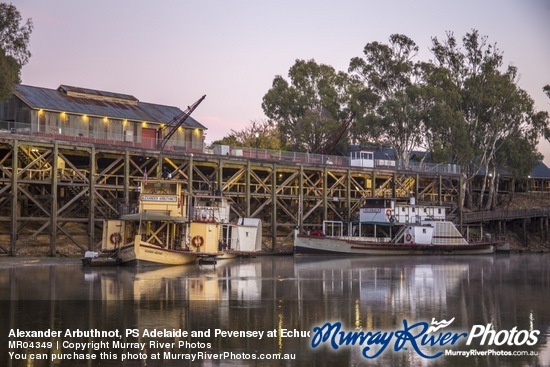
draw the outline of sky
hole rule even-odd
[[[400,33],[412,38],[420,48],[419,59],[427,61],[433,56],[428,52],[432,37],[445,38],[446,32],[451,31],[459,38],[474,28],[503,51],[505,64],[517,66],[520,76],[518,83],[534,99],[537,110],[550,111],[550,101],[542,91],[543,86],[550,83],[550,0],[388,0],[384,1],[362,0],[277,0],[212,0],[208,1],[166,0],[147,1],[141,0],[12,0],[24,19],[31,18],[34,24],[30,45],[31,57],[21,74],[23,84],[55,89],[62,84],[133,95],[140,101],[180,107],[182,111],[206,93],[206,98],[192,116],[208,128],[206,142],[220,139],[233,130],[241,130],[252,122],[266,118],[261,107],[262,99],[277,74],[287,78],[289,69],[297,59],[310,60],[333,66],[336,70],[347,71],[351,58],[362,56],[365,44],[376,41],[387,43],[391,34]],[[540,146],[546,164],[550,166],[550,143],[546,142]]]

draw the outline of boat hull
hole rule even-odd
[[[148,244],[144,242],[140,242],[121,247],[118,252],[118,257],[121,264],[147,264],[172,265],[183,265],[193,263],[201,256],[206,254],[197,252],[181,250],[172,250]]]
[[[368,256],[381,255],[419,255],[462,254],[466,255],[481,254],[489,254],[495,252],[496,244],[492,243],[486,243],[459,245],[425,245],[398,243],[368,242],[349,240],[339,238],[303,235],[296,235],[294,243],[294,253],[298,255],[303,254],[331,254],[354,255]]]

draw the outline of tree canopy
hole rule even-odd
[[[517,83],[519,73],[516,67],[504,64],[503,52],[475,29],[460,38],[448,31],[443,39],[432,37],[430,49],[434,59],[423,61],[417,59],[419,47],[413,40],[402,34],[391,35],[388,43],[374,42],[367,43],[363,50],[363,56],[352,58],[347,72],[336,71],[333,67],[310,60],[297,60],[288,72],[288,80],[279,75],[275,76],[271,87],[263,98],[262,108],[278,129],[282,147],[293,150],[314,152],[331,140],[351,115],[356,117],[343,143],[382,145],[395,149],[399,165],[406,167],[413,150],[426,150],[433,161],[460,164],[464,176],[463,197],[468,207],[492,206],[492,193],[503,169],[514,177],[525,176],[541,157],[536,148],[540,137],[550,138],[549,113],[535,110],[533,100]],[[474,199],[472,181],[479,175],[484,176],[481,194]],[[542,88],[550,99],[550,84]],[[484,196],[488,188],[489,196]]]
[[[431,98],[433,109],[446,108],[454,117],[450,126],[450,133],[432,124],[431,135],[440,141],[447,139],[446,148],[450,150],[455,161],[460,164],[465,178],[467,206],[474,207],[472,181],[475,176],[482,174],[486,179],[482,181],[481,193],[475,206],[480,208],[485,201],[489,207],[491,200],[484,200],[485,185],[488,181],[490,191],[494,188],[498,175],[497,169],[506,166],[506,161],[499,152],[505,148],[508,153],[527,154],[534,151],[539,137],[544,133],[548,123],[544,113],[535,112],[533,99],[517,85],[518,70],[512,66],[503,67],[503,53],[493,44],[489,44],[487,36],[481,36],[475,29],[462,37],[462,45],[450,31],[443,41],[433,37],[431,50],[435,58],[428,72],[427,79],[437,95],[446,95],[448,98]],[[512,146],[521,143],[525,149],[513,149]],[[509,157],[512,162],[520,157]],[[531,148],[526,150],[525,144],[530,144]],[[440,89],[445,87],[445,93]]]
[[[28,46],[33,26],[30,18],[24,24],[20,13],[13,4],[0,3],[0,100],[6,99],[12,94],[13,88],[16,84],[20,82],[20,73],[21,67],[27,63],[31,55]]]
[[[272,121],[266,120],[260,121],[253,121],[242,130],[238,131],[232,129],[229,135],[220,140],[212,142],[212,145],[228,145],[234,147],[244,147],[275,150],[281,150],[280,135],[279,129]]]
[[[348,87],[348,77],[346,73],[336,71],[333,67],[322,64],[318,64],[313,60],[296,60],[295,64],[289,70],[290,83],[281,76],[276,76],[273,81],[271,89],[264,95],[262,107],[266,115],[277,123],[281,136],[281,141],[283,145],[293,150],[315,152],[329,140],[333,131],[346,121],[349,115],[348,102],[349,98]]]
[[[354,91],[358,93],[353,99],[359,99],[370,96],[364,103],[356,103],[355,106],[360,110],[355,112],[358,117],[354,131],[355,137],[361,142],[375,141],[381,144],[393,147],[396,152],[398,162],[404,166],[408,166],[410,152],[423,144],[423,102],[419,63],[414,61],[418,51],[418,47],[413,40],[404,35],[396,34],[390,36],[389,44],[384,44],[377,42],[368,43],[363,50],[364,58],[354,57],[350,63],[349,71],[356,86]]]

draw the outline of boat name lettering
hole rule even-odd
[[[174,196],[168,196],[148,195],[142,195],[141,198],[142,201],[150,201],[169,202],[177,202],[177,198]]]
[[[151,253],[157,255],[162,255],[162,252],[160,251],[145,249],[146,254],[147,253]]]
[[[365,213],[380,213],[382,210],[382,208],[361,208],[361,211]]]

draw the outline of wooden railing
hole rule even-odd
[[[471,223],[484,222],[496,220],[510,220],[526,218],[530,218],[543,217],[550,216],[550,208],[545,207],[543,208],[535,208],[523,209],[509,210],[487,211],[481,212],[463,213],[463,223]]]

